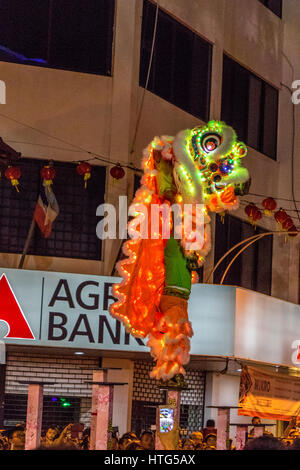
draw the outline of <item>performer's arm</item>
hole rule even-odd
[[[291,430],[296,427],[296,422],[297,418],[295,415],[290,421],[288,425],[283,434],[283,438],[287,438],[288,437]]]

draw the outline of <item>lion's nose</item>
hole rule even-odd
[[[250,189],[251,183],[251,177],[248,177],[250,178],[246,181],[242,183],[235,184],[234,188],[234,192],[236,196],[243,196],[248,194]]]

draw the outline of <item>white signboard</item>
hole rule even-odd
[[[33,345],[38,346],[138,352],[149,352],[145,340],[134,338],[126,332],[122,324],[109,315],[109,306],[114,300],[112,293],[112,285],[120,278],[88,275],[7,269],[0,269],[0,339],[9,344]],[[191,341],[191,355],[237,357],[274,364],[283,364],[295,367],[300,367],[300,306],[268,296],[236,287],[201,284],[195,284],[189,302],[189,317],[193,325],[194,335]]]

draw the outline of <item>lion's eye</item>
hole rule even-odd
[[[221,136],[217,134],[207,134],[205,135],[204,135],[201,141],[201,146],[203,150],[207,153],[209,153],[215,150],[221,143]]]

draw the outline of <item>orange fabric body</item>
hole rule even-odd
[[[179,320],[183,319],[188,322],[188,313],[187,308],[188,304],[187,300],[176,296],[170,295],[162,295],[160,303],[160,309],[163,314],[169,317],[173,324],[177,324]]]
[[[146,337],[153,329],[161,295],[164,287],[164,279],[165,275],[164,264],[163,241],[159,240],[144,239],[142,240],[132,240],[126,242],[127,246],[131,253],[133,259],[124,260],[122,267],[127,278],[123,283],[114,285],[113,293],[118,297],[119,301],[113,304],[110,311],[113,316],[124,323],[128,331],[135,336],[142,337]]]

